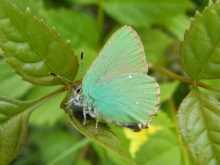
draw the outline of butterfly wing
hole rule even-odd
[[[103,79],[92,88],[90,95],[95,101],[95,106],[102,116],[104,116],[107,120],[114,121],[120,123],[129,123],[148,124],[149,119],[154,116],[156,111],[159,106],[159,97],[160,93],[158,84],[154,80],[153,78],[144,74],[138,73],[128,73],[124,74],[108,77]]]
[[[100,115],[104,116],[108,120],[120,123],[135,123],[142,124],[146,127],[151,117],[155,115],[155,112],[159,106],[159,87],[152,77],[146,76],[147,70],[147,63],[145,57],[143,46],[136,32],[130,26],[125,26],[114,33],[100,52],[99,55],[88,70],[83,80],[83,88],[84,98],[88,100],[92,98],[95,100],[94,107],[98,110]]]
[[[88,70],[83,80],[83,89],[84,95],[87,95],[89,92],[98,81],[102,78],[107,75],[119,75],[125,73],[147,73],[147,64],[142,43],[141,43],[140,39],[137,34],[132,28],[128,26],[124,26],[114,33],[110,39],[107,42],[103,48],[100,52],[98,56]]]

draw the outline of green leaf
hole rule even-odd
[[[56,77],[48,75],[48,72],[52,72],[68,79],[73,80],[76,74],[78,67],[78,62],[76,57],[71,49],[69,41],[65,43],[62,41],[60,37],[55,30],[55,27],[49,30],[42,20],[40,21],[34,16],[33,16],[28,7],[25,13],[22,13],[16,6],[11,4],[8,0],[0,0],[0,41],[0,45],[5,52],[6,60],[12,67],[16,69],[16,73],[22,76],[24,80],[32,83],[38,85],[47,85],[68,84],[68,82]]]
[[[220,78],[219,69],[220,71],[220,54],[219,50],[220,44],[220,16],[219,18],[220,12],[220,1],[218,1],[214,4],[210,0],[208,7],[204,10],[202,14],[196,11],[195,19],[191,19],[191,24],[190,29],[185,32],[184,42],[181,43],[180,48],[181,52],[180,61],[183,68],[185,70],[189,77],[196,81],[202,79],[216,79]]]
[[[180,106],[177,117],[179,118],[179,132],[182,136],[184,142],[188,147],[191,156],[194,161],[198,164],[204,165],[211,164],[220,164],[220,127],[219,123],[220,119],[220,104],[217,100],[210,96],[206,94],[199,91],[198,88],[193,88],[191,91],[183,101]]]
[[[146,58],[148,63],[155,63],[164,53],[167,47],[173,43],[173,39],[169,36],[161,31],[156,29],[150,29],[150,28],[145,30],[139,31],[138,32],[138,33],[141,39],[144,46],[144,49],[146,54]]]
[[[86,160],[81,160],[74,165],[92,165],[92,163]]]
[[[43,97],[37,100],[26,102],[15,100],[4,96],[0,96],[0,164],[7,164],[11,162],[12,160],[16,158],[19,153],[24,142],[28,127],[28,120],[30,115],[34,109],[41,105],[65,90],[65,88],[61,88],[61,89],[49,95]]]
[[[157,117],[152,118],[152,120],[151,125],[158,126],[160,126],[164,128],[174,128],[174,124],[173,120],[171,120],[167,114],[168,113],[163,112],[166,110],[159,109],[157,112]]]
[[[201,82],[210,86],[214,87],[218,89],[220,89],[220,79],[212,79],[208,80],[201,80]],[[218,100],[220,100],[220,95],[218,94],[205,89],[206,88],[200,88],[202,87],[198,88],[203,92],[204,92],[210,95]]]
[[[0,60],[0,86],[1,86],[0,90],[0,94],[5,96],[10,97],[17,99],[20,99],[34,86],[29,83],[24,81],[21,81],[21,77],[13,73],[13,68],[10,67],[7,63],[2,60]]]
[[[176,135],[172,130],[168,129],[163,129],[155,132],[154,134],[148,135],[148,140],[141,146],[140,150],[136,153],[136,157],[135,161],[137,164],[146,165],[157,165],[161,164],[166,165],[182,165],[181,152],[178,139]]]
[[[113,131],[122,142],[123,143],[119,143],[118,146],[127,154],[130,159],[131,159],[131,155],[129,151],[130,142],[130,138],[129,140],[125,135],[124,130],[123,132],[123,127],[115,126],[110,129]],[[129,164],[128,163],[126,160],[116,155],[116,153],[109,151],[111,150],[106,150],[106,153],[109,158],[113,162],[116,164],[125,165]]]
[[[56,124],[59,121],[65,118],[66,116],[62,109],[59,108],[61,100],[65,97],[65,93],[63,93],[58,96],[52,99],[43,105],[37,108],[37,110],[33,112],[31,116],[30,117],[29,123],[32,124],[45,127],[46,126],[52,126]],[[25,98],[25,101],[34,100],[43,96],[54,91],[59,87],[57,86],[46,87],[42,86],[35,86],[28,94]]]
[[[41,10],[41,14],[43,18],[49,27],[51,27],[55,26],[57,30],[61,35],[64,40],[68,40],[68,38],[71,42],[71,46],[75,49],[81,51],[77,53],[81,53],[83,47],[97,48],[98,41],[97,38],[98,33],[96,24],[94,18],[87,14],[68,9],[62,8],[58,8],[60,9]]]
[[[190,25],[190,18],[183,14],[179,15],[178,15],[169,20],[165,23],[166,28],[176,36],[180,39],[183,40],[184,36],[184,33],[187,27],[188,29]]]
[[[25,12],[26,8],[29,7],[34,15],[35,15],[40,18],[39,10],[42,8],[43,8],[43,0],[30,0],[32,1],[28,0],[10,0],[14,5],[15,3],[17,7],[23,12]]]
[[[90,119],[88,115],[87,117],[86,124],[83,128],[83,115],[82,111],[75,111],[75,114],[72,109],[67,107],[69,105],[65,104],[70,100],[70,96],[74,95],[73,94],[73,92],[71,88],[70,88],[67,93],[66,97],[64,99],[61,104],[61,108],[65,110],[68,114],[72,124],[73,124],[76,129],[80,131],[80,132],[94,141],[100,145],[114,152],[118,155],[122,157],[131,163],[133,162],[123,150],[122,151],[118,145],[118,143],[120,143],[121,142],[118,137],[114,134],[106,124],[101,122],[98,123],[97,136],[95,134],[96,127],[96,123],[95,119],[91,118]]]
[[[98,4],[98,0],[71,0],[69,1],[75,4],[79,4],[86,5]]]
[[[49,27],[51,27],[55,26],[56,28],[59,32],[61,36],[64,40],[68,40],[68,38],[71,42],[71,46],[74,48],[74,52],[79,55],[79,53],[80,55],[82,50],[84,51],[83,68],[83,76],[91,64],[91,63],[99,53],[95,50],[98,46],[98,37],[97,39],[98,34],[97,27],[94,18],[93,18],[87,14],[68,9],[60,8],[59,9],[41,10],[41,14],[44,19],[47,23]],[[74,78],[78,81],[81,77],[81,72],[78,72],[76,77]],[[80,56],[78,56],[78,61],[80,61]]]
[[[127,24],[131,26],[138,27],[148,27],[151,25],[155,23],[162,23],[178,14],[183,13],[189,8],[193,8],[193,4],[190,1],[186,0],[178,0],[180,1],[172,0],[165,0],[167,1],[161,0],[154,1],[150,0],[144,0],[146,1],[140,0],[136,1],[132,0],[126,1],[128,0],[122,0],[118,1],[114,0],[109,0],[103,4],[104,11],[110,16],[122,24]]]
[[[3,58],[4,58],[2,49],[0,49],[0,59]]]
[[[168,100],[168,99],[172,97],[173,93],[175,92],[177,88],[180,83],[180,82],[176,80],[168,83],[166,83],[160,84],[161,97],[160,100],[161,103]]]
[[[89,143],[92,140],[86,138],[79,141],[76,137],[65,130],[61,130],[57,128],[53,129],[40,129],[34,132],[33,132],[32,136],[34,141],[39,145],[39,151],[41,155],[42,159],[42,164],[48,165],[51,164],[51,165],[58,164],[73,165],[76,160],[77,160],[78,154],[78,150]],[[47,136],[45,139],[45,135]]]

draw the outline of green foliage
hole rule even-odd
[[[58,111],[53,110],[60,106],[60,100],[64,99],[65,93],[63,93],[58,96],[52,99],[43,105],[37,108],[37,110],[33,112],[33,113],[30,117],[30,121],[29,119],[30,124],[45,126],[53,126],[57,121],[62,120],[65,116],[65,115],[62,110],[56,110]],[[25,101],[34,100],[43,96],[54,91],[54,90],[58,89],[57,86],[47,87],[45,87],[35,86],[28,94],[24,99]]]
[[[180,82],[178,81],[172,81],[174,82],[165,83],[161,84],[160,87],[161,93],[161,97],[160,102],[162,103],[172,97],[173,93],[177,90],[176,89],[178,86]]]
[[[5,96],[11,97],[16,99],[20,99],[23,97],[24,93],[26,93],[31,89],[34,87],[31,84],[24,81],[21,81],[21,77],[16,74],[13,73],[13,68],[12,68],[6,63],[2,60],[0,60],[0,70],[4,71],[5,72],[0,72],[0,78],[1,94]],[[10,86],[9,90],[8,87],[8,86]]]
[[[141,147],[137,154],[136,160],[137,164],[151,165],[164,164],[174,165],[178,165],[182,164],[181,159],[181,149],[179,143],[178,136],[177,138],[175,131],[172,129],[175,127],[173,123],[167,117],[165,113],[160,112],[159,114],[158,112],[158,116],[160,115],[161,118],[154,118],[152,124],[157,125],[162,127],[158,130],[158,131],[151,135],[148,135],[148,139]]]
[[[26,102],[19,101],[14,99],[2,96],[0,96],[0,105],[1,103],[0,112],[0,126],[1,124],[0,131],[0,164],[7,164],[11,162],[14,158],[16,158],[21,149],[23,142],[24,144],[25,137],[27,133],[28,124],[28,120],[30,115],[33,111],[35,109],[39,106],[46,102],[50,99],[54,97],[61,92],[63,90],[59,90],[52,95],[48,95],[34,101]]]
[[[141,37],[141,39],[143,43],[146,54],[146,58],[148,63],[154,63],[158,62],[158,61],[161,57],[169,45],[170,46],[173,42],[173,38],[172,38],[168,35],[164,33],[160,30],[156,29],[152,29],[148,28],[146,30],[138,31],[138,33]]]
[[[169,20],[165,23],[166,28],[170,31],[176,36],[180,39],[183,40],[184,35],[183,35],[185,31],[186,28],[189,28],[190,24],[190,18],[184,15],[185,14],[182,14],[178,15]]]
[[[23,13],[18,9],[7,1],[1,0],[0,12],[1,25],[0,34],[1,40],[0,44],[2,48],[5,52],[6,60],[12,67],[16,69],[15,72],[22,76],[24,80],[32,83],[38,85],[50,85],[65,84],[68,82],[63,82],[59,79],[48,75],[48,72],[52,72],[72,80],[75,76],[78,66],[76,57],[71,49],[69,40],[65,44],[58,35],[54,27],[50,31],[44,23],[33,16],[29,8]],[[26,58],[27,55],[30,58]]]
[[[196,11],[195,18],[190,21],[192,21],[190,29],[185,32],[184,42],[182,42],[180,47],[181,51],[181,55],[180,59],[182,66],[186,72],[192,79],[196,81],[202,79],[220,79],[219,69],[220,71],[220,54],[218,50],[219,46],[220,35],[219,31],[220,21],[219,17],[220,9],[220,2],[216,3],[215,6],[210,0],[208,8],[205,9],[202,14]]]
[[[132,26],[137,28],[140,27],[148,27],[156,23],[164,23],[164,21],[166,21],[179,14],[184,13],[187,8],[189,8],[193,7],[193,4],[187,0],[178,0],[180,1],[172,0],[167,0],[165,4],[163,0],[154,1],[148,0],[143,1],[143,0],[134,1],[132,0],[118,0],[120,1],[114,0],[109,0],[103,4],[104,9],[108,15],[112,17],[120,23],[123,24],[128,24]]]
[[[33,164],[69,164],[84,165],[99,164],[112,165],[116,164],[125,165],[130,163],[150,165],[159,164],[192,165],[191,159],[198,165],[215,164],[220,164],[220,135],[220,102],[219,78],[220,73],[219,32],[220,23],[219,19],[220,7],[220,1],[217,0],[215,4],[211,1],[205,0],[200,1],[194,0],[195,4],[188,0],[160,0],[156,1],[144,0],[71,0],[67,1],[19,0],[0,0],[0,57],[0,94],[6,96],[0,96],[0,165],[10,164],[14,165]],[[83,75],[112,33],[125,24],[132,26],[138,33],[143,43],[149,67],[149,73],[159,81],[161,92],[161,107],[158,111],[158,116],[153,118],[150,128],[139,133],[130,133],[119,127],[105,124],[100,121],[98,128],[98,135],[95,137],[95,120],[88,117],[86,127],[82,126],[83,114],[72,114],[65,104],[72,93],[71,82],[48,75],[48,72],[53,72],[69,80],[79,80],[81,75],[76,54],[80,54],[84,50]],[[196,12],[189,28],[190,20],[189,13],[194,15],[196,9],[203,13]],[[189,78],[177,75],[173,73],[182,74],[182,66]],[[25,146],[23,146],[27,133],[29,116],[29,131]],[[166,76],[175,79],[171,82]],[[53,85],[66,85],[61,88]],[[67,90],[66,98],[62,92]],[[163,69],[168,67],[172,72]],[[179,39],[183,40],[179,46]],[[177,116],[176,115],[179,104],[180,104]],[[85,138],[81,133],[88,137]],[[208,7],[204,8],[208,3]]]
[[[210,96],[199,91],[198,88],[193,88],[181,104],[178,114],[179,122],[179,131],[183,138],[184,142],[188,146],[192,156],[194,160],[200,164],[218,164],[220,161],[220,150],[219,148],[220,140],[219,136],[220,130],[219,122],[220,118],[220,104],[217,100]]]
[[[181,152],[177,137],[175,133],[173,131],[168,129],[164,129],[164,130],[157,131],[155,134],[147,136],[149,137],[148,141],[143,144],[137,154],[136,162],[139,164],[151,165],[164,164],[174,165],[181,164],[180,158],[181,156]]]

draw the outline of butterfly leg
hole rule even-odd
[[[71,107],[72,103],[73,103],[73,99],[71,99],[66,103],[62,103],[66,106],[65,109],[69,109],[67,108]]]
[[[86,122],[86,115],[88,112],[88,107],[84,107],[83,110],[83,114],[84,118],[83,127],[85,126]]]
[[[97,137],[97,133],[98,123],[98,115],[96,121],[96,123],[95,134]]]

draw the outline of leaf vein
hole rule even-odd
[[[196,95],[198,99],[200,108],[200,111],[203,116],[204,121],[205,123],[204,124],[206,129],[204,130],[207,130],[207,135],[209,140],[211,144],[211,148],[213,153],[213,156],[214,154],[216,158],[215,150],[213,146],[213,144],[212,139],[207,126],[207,122],[205,116],[203,108],[204,106],[202,104],[199,92],[197,87],[195,87]]]

